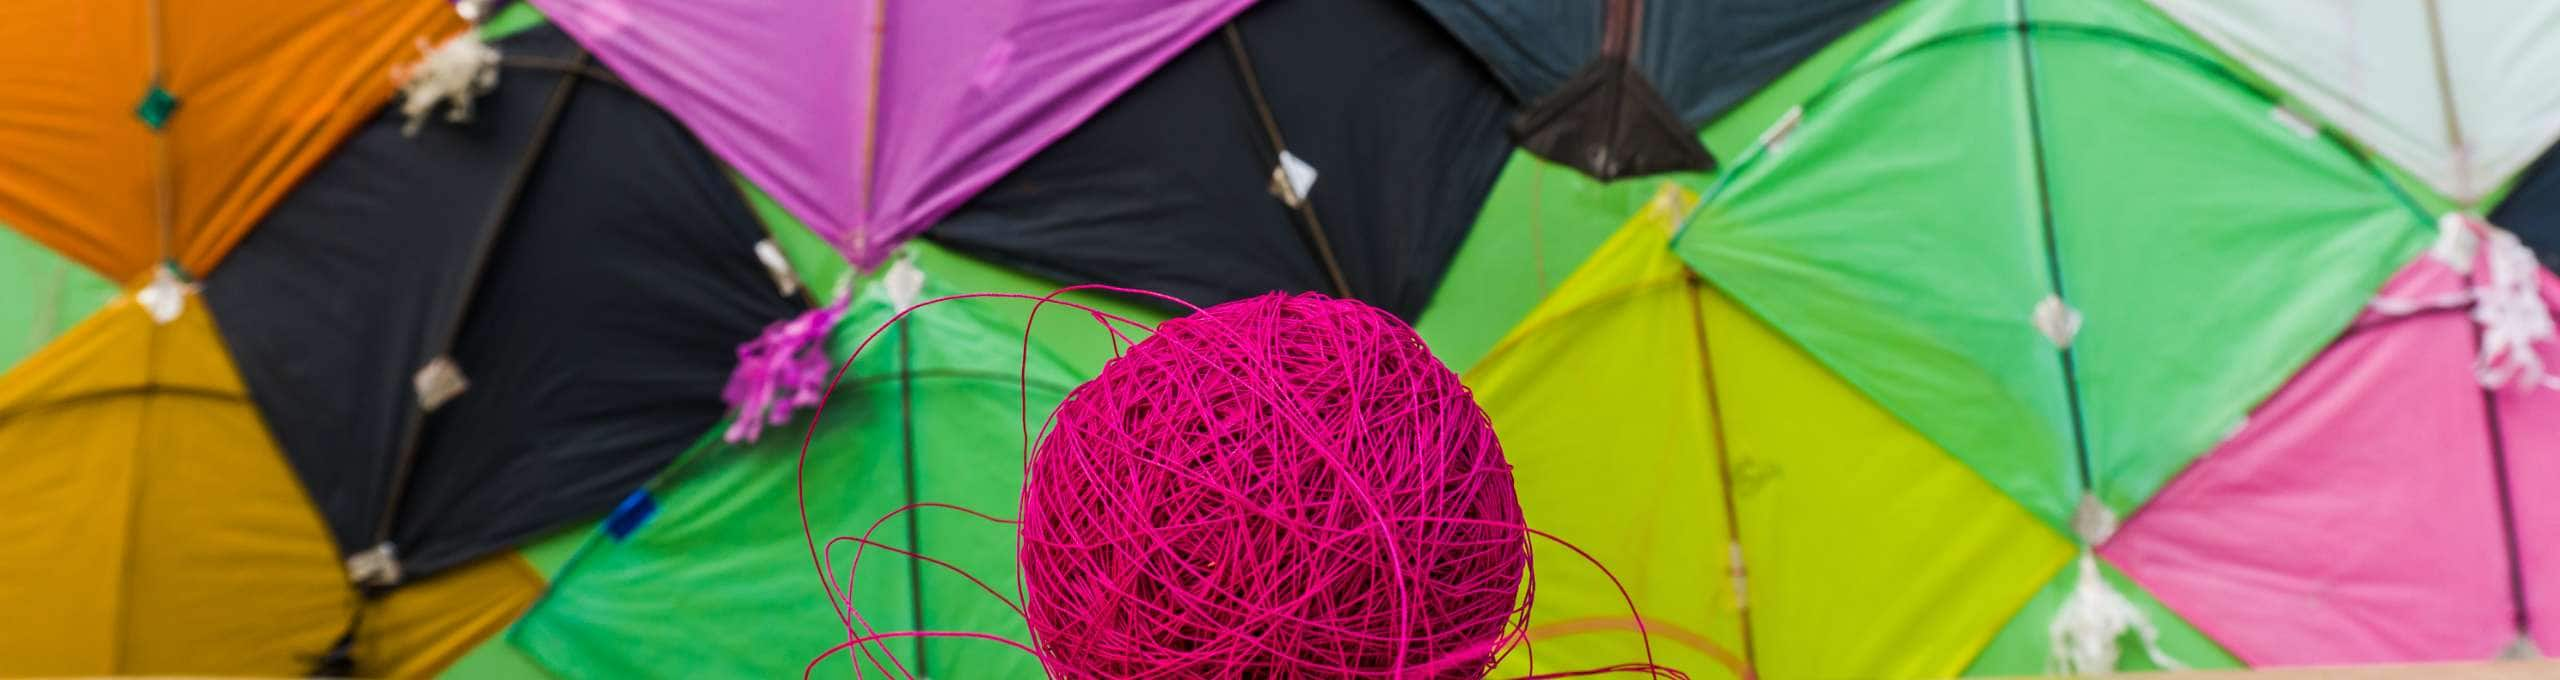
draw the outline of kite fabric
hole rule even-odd
[[[83,320],[119,293],[116,285],[91,271],[5,228],[0,226],[0,373],[47,344],[55,337]]]
[[[639,516],[617,512],[556,578],[548,596],[509,633],[509,640],[562,678],[641,677],[671,666],[714,677],[793,677],[824,651],[845,641],[846,623],[817,588],[797,498],[805,498],[810,535],[831,558],[839,590],[850,577],[850,598],[872,631],[974,631],[1029,642],[1021,614],[1004,601],[1018,600],[1013,527],[934,507],[890,516],[909,502],[948,503],[998,517],[1016,517],[1025,447],[1023,418],[1036,430],[1069,388],[1084,379],[1037,343],[1026,354],[1019,317],[1030,305],[1008,301],[962,301],[923,308],[871,342],[838,383],[803,452],[804,421],[750,446],[727,445],[714,431],[638,499],[655,510]],[[883,646],[917,677],[989,678],[1038,676],[1037,660],[995,643],[977,640],[904,638],[865,651],[837,652],[823,666],[847,672],[858,661],[872,674],[888,661]],[[839,362],[898,311],[877,285],[862,289],[828,345]],[[952,564],[996,590],[993,595],[952,571],[875,547],[863,550],[858,570],[851,570],[855,541],[830,543],[831,536],[862,536],[878,522],[871,541]],[[926,298],[944,294],[938,285],[927,285]]]
[[[1427,304],[1508,154],[1501,89],[1485,70],[1421,10],[1406,3],[1371,0],[1270,0],[1240,15],[1232,28],[1195,45],[935,227],[929,237],[963,252],[1065,283],[1096,282],[1158,291],[1204,306],[1273,291],[1314,291],[1360,299],[1410,320]],[[1274,182],[1284,154],[1313,168],[1312,183],[1283,192]]]
[[[2053,645],[2054,621],[2081,586],[2081,570],[2076,567],[2057,571],[1983,648],[1962,673],[1968,677],[2014,677],[2052,675],[2059,662]],[[2163,656],[2184,670],[2219,670],[2243,668],[2243,664],[2128,577],[2103,557],[2093,559],[2101,583],[2127,599],[2140,619],[2157,631],[2157,644]],[[2113,639],[2118,653],[2115,671],[2170,670],[2144,648],[2148,641],[2137,631],[2129,630]]]
[[[393,91],[392,66],[417,58],[416,41],[435,42],[465,29],[444,0],[278,0],[250,3],[159,2],[151,0],[27,0],[0,7],[0,63],[9,64],[0,92],[0,148],[9,152],[0,165],[0,221],[119,284],[166,260],[195,275],[208,271],[280,196]]]
[[[2547,38],[2560,32],[2560,6],[2538,0],[2475,0],[2412,2],[2388,0],[2307,3],[2231,2],[2220,0],[2150,0],[2194,32],[2217,45],[2318,114],[2463,207],[2475,207],[2560,136],[2560,91],[2544,85],[2560,78],[2560,44]]]
[[[755,187],[741,183],[751,205],[805,287],[832,298],[859,292],[860,287],[887,277],[887,270],[857,274],[833,249],[801,226],[799,221]],[[900,257],[909,257],[929,287],[952,291],[1002,292],[1045,297],[1061,289],[1060,284],[972,258],[925,239],[903,245]],[[1059,306],[1045,306],[1040,314],[1028,320],[1036,344],[1057,350],[1079,374],[1093,374],[1126,343],[1095,329],[1090,317]],[[1163,306],[1107,291],[1085,290],[1068,292],[1056,298],[1152,326],[1171,316]]]
[[[1796,65],[1892,4],[1889,0],[1596,0],[1573,2],[1544,0],[1423,0],[1419,2],[1490,66],[1522,111],[1511,127],[1525,149],[1603,180],[1672,171],[1710,169],[1715,161],[1693,134]]]
[[[1506,163],[1415,329],[1445,362],[1462,372],[1515,326],[1629,216],[1638,213],[1664,180],[1704,193],[1716,183],[1715,173],[1673,173],[1646,180],[1605,182],[1524,151],[1515,151]],[[1913,5],[1904,3],[1848,33],[1707,124],[1697,135],[1705,147],[1718,155],[1736,157],[1753,146],[1762,134],[1901,21]]]
[[[1761,677],[1943,677],[1961,672],[1990,638],[2070,555],[2067,541],[1693,274],[1666,249],[1684,192],[1666,186],[1651,205],[1629,221],[1467,376],[1520,470],[1522,503],[1533,525],[1594,554],[1626,585],[1643,614],[1656,657],[1699,677],[1735,677],[1747,666]],[[1532,642],[1539,669],[1554,671],[1642,658],[1617,588],[1572,554],[1541,543]],[[1584,501],[1596,494],[1662,503],[1594,511]],[[1675,494],[1630,493],[1655,480],[1687,491]],[[1732,555],[1741,556],[1747,599],[1731,579]],[[1590,446],[1595,431],[1626,438],[1620,445]]]
[[[1731,490],[1749,582],[1752,625],[1762,677],[1947,677],[1962,671],[2043,580],[2067,564],[2069,543],[1959,461],[1832,372],[1719,290],[1701,285],[1703,321],[1733,486]]]
[[[719,397],[739,344],[805,305],[781,292],[754,252],[764,232],[717,164],[676,122],[590,64],[567,72],[579,53],[560,31],[530,30],[497,45],[513,61],[469,124],[429,123],[416,138],[402,136],[402,116],[386,108],[293,191],[203,286],[254,395],[343,552],[356,555],[389,541],[402,573],[425,574],[502,550],[573,519],[606,511],[717,422],[727,408]]]
[[[2473,366],[2478,342],[2469,304],[2436,305],[2471,294],[2473,281],[2437,257],[2424,257],[2404,269],[2346,334],[2263,406],[2228,440],[2170,485],[2100,551],[2250,666],[2352,664],[2493,659],[2517,637],[2509,568],[2522,563],[2527,591],[2560,585],[2531,577],[2545,561],[2510,562],[2501,497],[2549,496],[2555,477],[2502,473],[2499,466],[2560,456],[2559,442],[2533,416],[2560,412],[2560,388],[2514,384],[2485,399]],[[2536,271],[2543,304],[2560,303],[2560,280]],[[2560,363],[2560,348],[2545,340],[2536,352]],[[2486,277],[2483,262],[2468,277]]]
[[[999,0],[991,2],[894,2],[883,0],[531,0],[561,27],[703,138],[704,143],[866,270],[882,263],[896,244],[914,235],[1078,124],[1156,67],[1243,8],[1249,0]]]
[[[1648,636],[1654,661],[1701,678],[1742,678],[1749,669],[1739,593],[1732,587],[1725,483],[1699,353],[1690,320],[1695,314],[1686,269],[1662,247],[1695,195],[1668,185],[1621,232],[1622,236],[1571,277],[1465,377],[1501,439],[1530,526],[1562,538],[1600,563],[1598,567],[1560,544],[1532,541],[1536,590],[1527,653],[1513,653],[1495,676],[1516,677],[1644,661]],[[1640,637],[1629,596],[1644,628]]]
[[[128,298],[119,299],[0,380],[0,543],[14,547],[0,562],[0,599],[11,603],[13,615],[0,625],[0,675],[299,675],[311,673],[350,624],[361,596],[349,586],[320,517],[314,514],[247,397],[208,313],[190,297],[185,312],[164,326]],[[402,677],[430,674],[517,615],[537,597],[539,583],[516,579],[508,557],[470,565],[390,595],[368,609],[362,621],[368,643],[352,649],[355,669],[366,674]]]
[[[2130,1],[2021,5],[1983,0],[1928,4],[1742,161],[1676,242],[1675,249],[1712,282],[2061,532],[2084,494],[2093,494],[2122,517],[2210,446],[2352,319],[2373,291],[2427,242],[2428,222],[2376,169],[2320,131],[2289,124],[2288,112],[2220,69],[2166,19]]]
[[[2560,150],[2548,151],[2526,171],[2488,217],[2491,223],[2513,232],[2538,254],[2547,267],[2560,267]]]
[[[555,680],[555,676],[541,668],[540,664],[506,639],[505,627],[477,640],[467,652],[445,667],[440,677],[470,680]],[[518,548],[513,556],[534,575],[537,592],[547,592],[549,584],[581,547],[598,526],[598,522],[589,522],[558,531]],[[521,612],[503,623],[509,627],[521,616]]]

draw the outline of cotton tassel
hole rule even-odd
[[[2555,339],[2555,321],[2540,295],[2536,274],[2541,270],[2536,256],[2512,234],[2502,230],[2489,229],[2485,252],[2485,281],[2477,280],[2472,290],[2476,303],[2471,314],[2481,330],[2476,372],[2481,385],[2494,390],[2515,383],[2530,387],[2560,388],[2560,379],[2549,374],[2543,364],[2538,346]]]
[[[478,24],[488,18],[491,12],[495,8],[496,0],[457,0],[454,4],[455,10],[462,18],[471,23]]]
[[[846,310],[848,298],[769,326],[760,336],[737,349],[738,363],[722,396],[737,412],[723,439],[731,443],[755,443],[766,426],[786,424],[798,409],[818,404],[833,365],[825,351],[825,341]]]
[[[447,104],[446,121],[463,124],[472,120],[473,99],[494,89],[498,82],[501,57],[494,48],[481,40],[474,31],[455,36],[430,50],[422,39],[415,44],[424,58],[394,74],[401,82],[402,101],[399,108],[407,120],[402,129],[403,135],[414,137],[422,130],[425,121],[439,103]]]
[[[2074,587],[2049,625],[2049,672],[2072,675],[2108,673],[2115,669],[2120,655],[2119,639],[2128,632],[2136,634],[2149,658],[2164,670],[2179,670],[2184,668],[2159,646],[2159,632],[2135,604],[2105,581],[2094,554],[2094,547],[2110,539],[2116,528],[2116,517],[2093,495],[2084,496],[2075,514],[2072,524],[2083,546],[2077,562],[2078,575]]]
[[[738,363],[722,396],[737,412],[723,439],[731,443],[751,443],[758,440],[764,427],[787,423],[799,409],[817,405],[835,366],[825,351],[826,341],[851,304],[850,279],[839,281],[834,303],[768,327],[761,336],[737,349]],[[912,250],[893,262],[877,284],[893,309],[903,310],[918,303],[926,277],[915,264]]]

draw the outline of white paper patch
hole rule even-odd
[[[1272,189],[1275,195],[1292,208],[1300,207],[1309,195],[1319,173],[1314,167],[1285,149],[1280,152],[1278,165],[1274,168],[1272,178]]]
[[[2270,108],[2269,114],[2270,118],[2300,137],[2307,139],[2318,137],[2319,132],[2318,127],[2286,108],[2281,106]]]
[[[142,306],[150,318],[157,324],[164,325],[178,318],[183,311],[185,297],[194,292],[195,286],[181,281],[167,265],[155,268],[153,281],[135,294],[135,301]]]
[[[2057,296],[2050,295],[2036,306],[2033,315],[2033,322],[2037,329],[2059,348],[2069,349],[2083,322],[2083,316]]]
[[[895,309],[904,310],[916,304],[919,300],[925,280],[925,273],[914,264],[915,257],[911,252],[896,259],[882,278],[885,295]]]
[[[1788,111],[1758,138],[1758,146],[1766,147],[1769,152],[1775,152],[1777,148],[1800,123],[1803,115],[1803,110],[1800,105]]]
[[[345,564],[351,583],[366,586],[385,587],[400,584],[403,575],[394,545],[388,541],[348,557]]]
[[[431,412],[468,390],[469,382],[456,362],[450,356],[439,356],[429,362],[413,375],[413,386],[417,394],[421,410]]]
[[[774,241],[768,239],[758,241],[754,248],[755,255],[771,276],[781,295],[789,296],[798,292],[800,285],[797,276],[788,260]]]

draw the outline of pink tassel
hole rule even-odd
[[[756,442],[765,426],[787,424],[798,409],[817,405],[833,364],[825,350],[826,340],[846,310],[844,300],[768,326],[760,337],[738,347],[738,364],[722,396],[735,409],[736,417],[723,438],[730,443]]]

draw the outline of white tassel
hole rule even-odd
[[[446,118],[449,122],[462,123],[472,120],[473,99],[494,89],[497,85],[501,58],[498,52],[472,32],[465,32],[431,49],[421,40],[416,44],[424,58],[395,74],[400,81],[403,98],[399,108],[407,120],[402,129],[404,136],[415,136],[422,128],[426,119],[440,103],[448,106]]]
[[[2106,582],[2094,556],[2093,548],[2111,538],[2116,528],[2116,517],[2093,495],[2085,495],[2075,513],[2072,526],[2084,545],[2077,561],[2078,576],[2073,588],[2049,625],[2048,672],[2071,675],[2107,673],[2115,670],[2120,654],[2119,639],[2128,632],[2134,633],[2155,665],[2170,671],[2184,668],[2160,647],[2158,630],[2133,602]]]
[[[2473,318],[2481,329],[2476,370],[2480,385],[2495,390],[2516,382],[2529,387],[2560,389],[2560,379],[2548,374],[2537,346],[2555,339],[2555,320],[2540,295],[2537,276],[2541,266],[2534,254],[2511,233],[2490,228],[2487,241],[2485,282],[2475,278]]]

